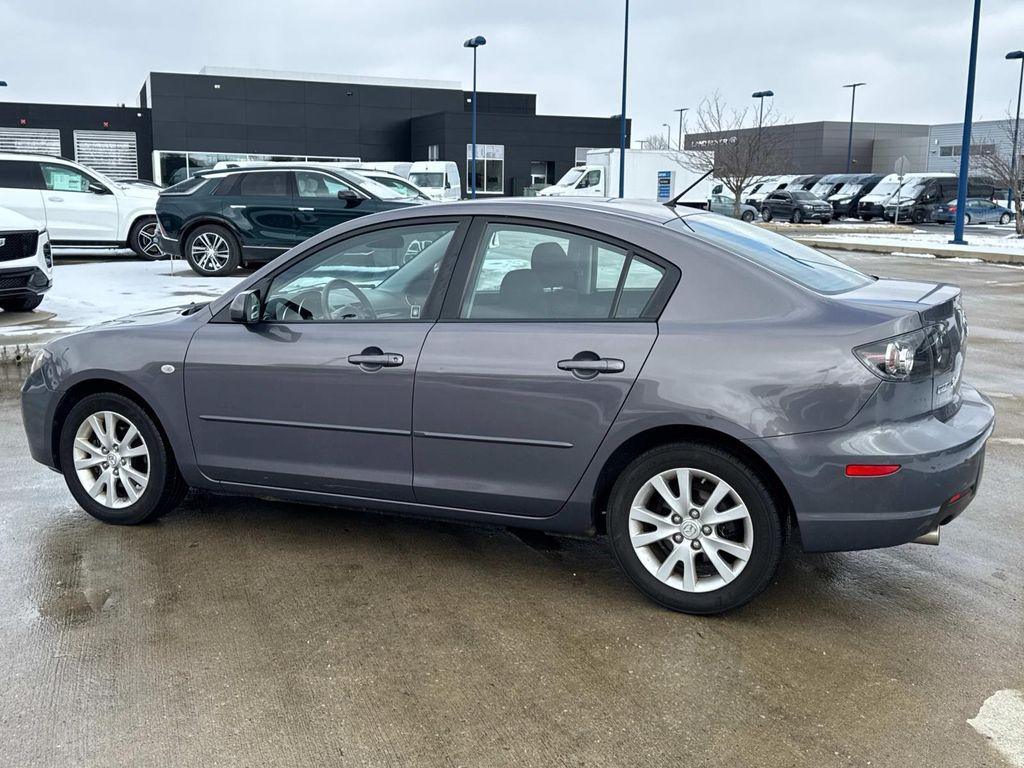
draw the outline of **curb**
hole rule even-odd
[[[1024,264],[1024,253],[978,251],[966,248],[929,245],[891,244],[867,243],[817,238],[800,237],[795,239],[804,244],[823,249],[886,254],[929,254],[941,258],[973,258],[992,263]]]

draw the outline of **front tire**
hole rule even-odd
[[[618,478],[609,499],[608,530],[612,551],[627,576],[645,595],[666,608],[690,614],[712,614],[732,610],[748,602],[765,589],[777,571],[783,544],[783,526],[780,512],[770,491],[750,466],[736,456],[714,446],[695,443],[680,443],[650,450],[633,461]]]
[[[29,296],[20,298],[12,298],[0,300],[0,309],[6,312],[30,312],[37,308],[43,300],[43,294]]]
[[[791,217],[791,222],[795,224],[799,224],[803,223],[803,215],[802,211],[798,210],[794,210]]]
[[[157,237],[157,219],[153,217],[146,217],[140,219],[133,224],[129,234],[129,247],[141,258],[153,261],[164,259],[167,255],[161,250]]]
[[[60,435],[59,454],[62,471],[69,489],[80,506],[93,517],[110,524],[131,525],[151,520],[178,505],[187,491],[167,442],[149,414],[129,398],[113,393],[87,395],[73,407],[65,420]]]
[[[766,207],[761,209],[761,217],[762,221],[766,222],[770,222],[773,217],[771,210]]]
[[[226,276],[236,271],[241,262],[241,249],[233,234],[223,226],[209,224],[199,226],[186,238],[184,250],[185,257],[194,271],[203,276]]]
[[[965,213],[964,218],[964,224],[967,225],[971,224],[971,216],[969,213]]]
[[[754,221],[755,215],[753,211],[746,210],[741,213],[741,220],[745,222],[750,223]]]

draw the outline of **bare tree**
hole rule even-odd
[[[761,119],[757,110],[749,107],[740,110],[726,106],[719,93],[715,93],[705,99],[691,113],[696,124],[687,128],[688,137],[697,134],[703,135],[696,146],[691,141],[690,150],[681,154],[680,163],[689,170],[700,174],[711,173],[732,194],[734,215],[739,217],[743,191],[752,185],[764,180],[766,176],[777,172],[782,169],[784,133],[778,129],[784,122],[769,104]]]
[[[665,136],[660,134],[651,134],[640,141],[641,147],[646,150],[667,150],[671,149]]]
[[[972,152],[971,159],[972,172],[990,177],[999,189],[1012,190],[1016,231],[1017,237],[1024,237],[1024,203],[1021,199],[1024,188],[1024,170],[1019,156],[1016,165],[1012,161],[1012,146],[1014,135],[1014,118],[1009,116],[999,127],[1000,132],[1005,132],[1005,142],[998,142],[994,152]],[[1021,146],[1018,145],[1017,152],[1021,153]],[[1005,145],[1005,150],[1001,150]]]

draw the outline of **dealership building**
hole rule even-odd
[[[851,172],[892,174],[897,159],[904,156],[909,160],[908,172],[959,172],[963,123],[933,125],[854,122]],[[846,171],[850,123],[837,121],[821,121],[765,127],[764,131],[779,134],[779,165],[784,173],[841,173]],[[1013,144],[1007,120],[975,122],[972,127],[972,155],[999,153],[1009,158]],[[753,128],[727,132],[687,134],[684,144],[686,149],[713,150],[715,145],[724,141],[740,141],[758,130]]]
[[[166,184],[223,161],[254,160],[359,160],[363,162],[441,160],[458,162],[464,188],[470,173],[472,95],[457,82],[325,75],[206,67],[197,74],[151,72],[140,90],[137,108],[0,102],[0,151],[36,152],[73,158],[115,178],[143,178]],[[521,195],[526,187],[551,183],[586,156],[587,149],[619,145],[620,118],[537,115],[535,94],[483,92],[478,92],[478,193]]]

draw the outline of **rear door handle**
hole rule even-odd
[[[243,204],[232,204],[231,203],[230,208],[238,210],[245,209],[247,208],[247,206]]]
[[[557,363],[557,367],[561,370],[571,372],[575,375],[586,377],[592,377],[602,373],[619,373],[624,371],[625,365],[624,360],[609,358],[601,358],[597,359],[576,359],[562,360]]]
[[[360,366],[363,370],[370,371],[376,371],[386,367],[398,367],[404,365],[404,355],[397,353],[392,353],[384,352],[375,346],[364,349],[362,353],[350,355],[347,358],[348,363]]]
[[[301,212],[311,212],[315,210],[315,208],[311,207],[298,207],[297,210]]]

